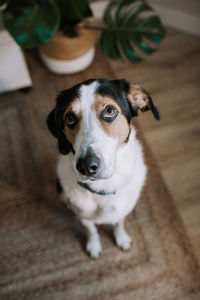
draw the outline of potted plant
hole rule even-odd
[[[140,53],[150,54],[154,52],[157,48],[165,34],[165,31],[161,23],[160,19],[149,5],[143,0],[110,0],[105,10],[102,22],[99,25],[94,18],[88,0],[0,0],[0,5],[4,4],[5,8],[2,13],[3,21],[5,26],[19,45],[23,48],[39,47],[41,56],[49,69],[57,73],[67,73],[76,72],[88,66],[91,62],[94,56],[94,47],[96,38],[94,32],[99,31],[101,32],[99,41],[102,52],[111,59],[120,60],[127,60],[132,63],[140,61],[144,58]]]

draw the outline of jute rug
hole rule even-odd
[[[121,251],[115,246],[110,232],[107,228],[101,227],[100,231],[103,247],[103,251],[99,259],[95,260],[90,259],[84,250],[85,236],[74,215],[61,204],[55,188],[55,174],[57,150],[56,142],[46,128],[46,116],[54,104],[56,94],[61,90],[88,78],[97,77],[116,78],[109,68],[105,59],[98,53],[92,66],[82,73],[71,76],[58,76],[48,73],[41,65],[35,53],[28,53],[27,58],[34,84],[33,90],[28,94],[21,94],[17,92],[4,94],[0,98],[0,132],[1,140],[0,155],[0,187],[1,191],[0,206],[0,269],[1,299],[11,299],[15,300],[30,299],[73,299],[77,300],[94,299],[140,299],[144,300],[157,299],[200,299],[199,278],[199,269],[190,244],[171,197],[165,185],[149,148],[143,139],[144,149],[147,163],[149,167],[148,180],[135,210],[128,218],[126,224],[127,229],[133,240],[133,245],[130,251],[126,252]]]

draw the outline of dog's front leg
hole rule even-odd
[[[117,245],[124,250],[126,250],[130,249],[131,245],[131,239],[129,235],[127,233],[124,227],[124,219],[123,219],[118,222],[118,223],[114,225],[114,234],[115,240]]]
[[[99,236],[97,229],[95,225],[92,221],[83,219],[81,221],[84,226],[86,227],[88,235],[87,245],[86,248],[88,252],[92,258],[97,258],[99,255],[102,249],[102,248]]]

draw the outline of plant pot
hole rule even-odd
[[[95,52],[95,46],[96,38],[95,33],[91,30],[82,29],[77,37],[73,37],[73,38],[65,36],[61,32],[57,32],[49,42],[42,46],[41,46],[39,50],[40,56],[43,62],[49,70],[57,74],[70,74],[75,73],[81,71],[89,66],[93,60]]]

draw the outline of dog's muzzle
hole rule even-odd
[[[88,177],[95,176],[99,170],[100,168],[101,161],[100,160],[97,156],[89,154],[90,155],[85,156],[84,158],[82,157],[79,158],[76,165],[77,170],[83,175]]]

